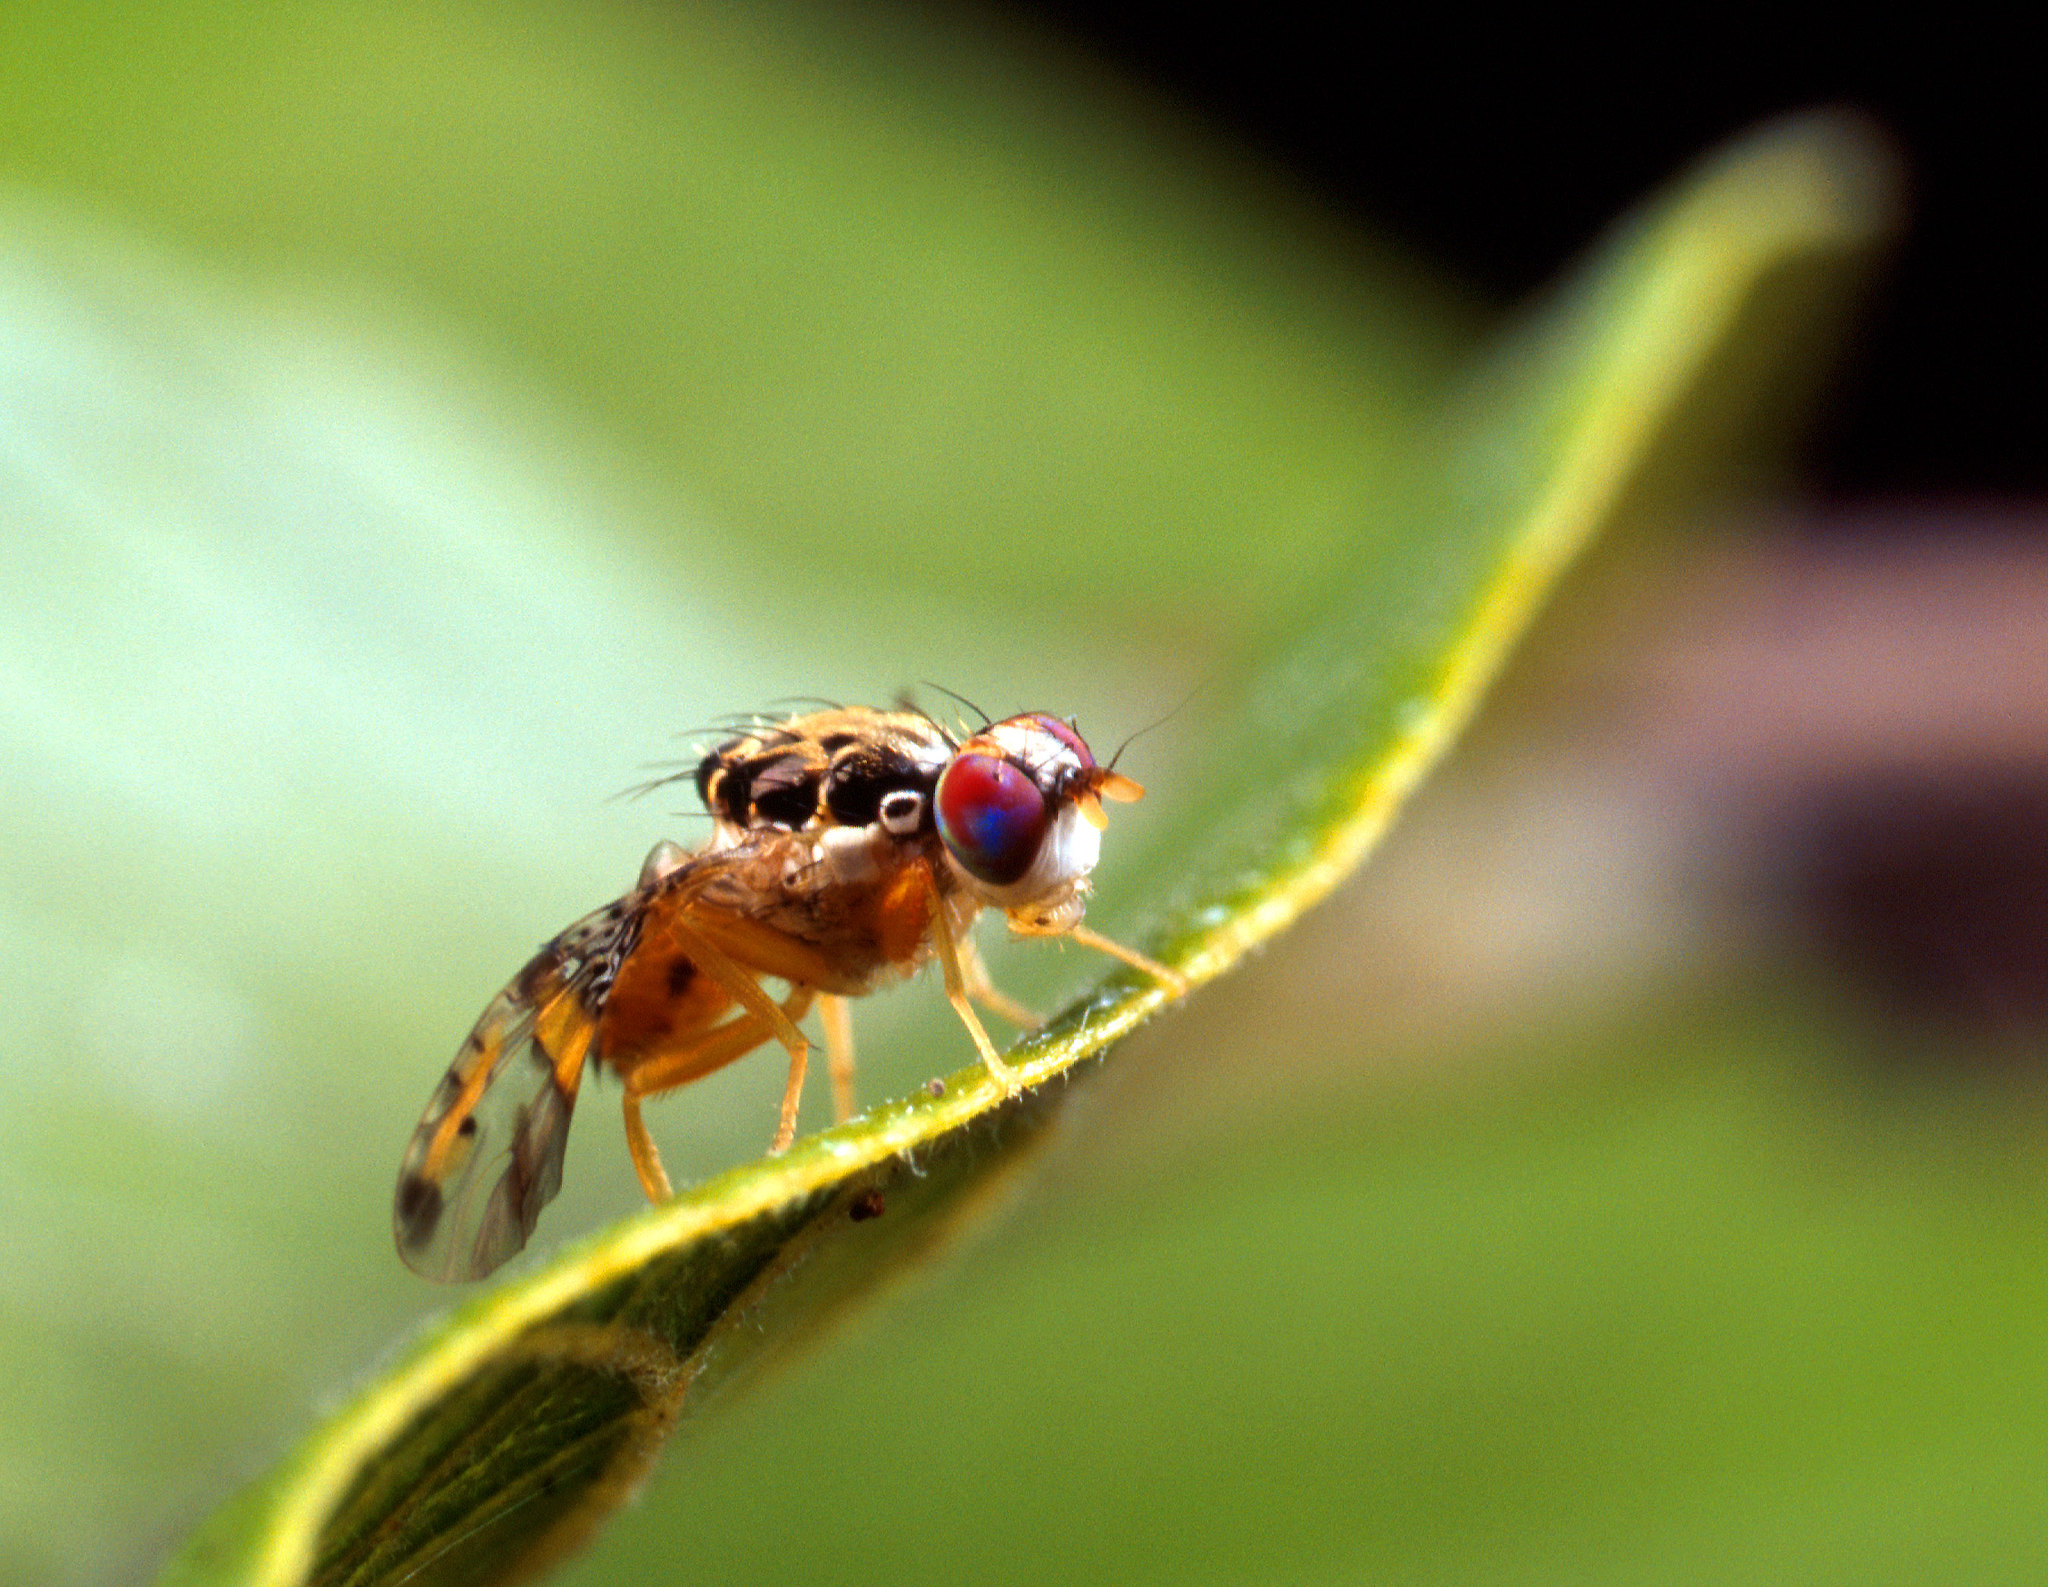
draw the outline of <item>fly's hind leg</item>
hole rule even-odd
[[[790,1071],[781,1108],[778,1130],[769,1149],[771,1156],[786,1150],[793,1140],[809,1044],[794,1022],[808,1007],[813,991],[799,986],[790,993],[792,1002],[801,994],[802,1000],[794,1015],[768,997],[753,976],[739,966],[686,918],[676,917],[668,925],[698,967],[713,977],[751,1014],[765,1022],[769,1033],[781,1041],[790,1055]]]
[[[623,1072],[623,1113],[629,1151],[642,1188],[652,1202],[665,1201],[673,1193],[656,1147],[642,1120],[641,1101],[704,1077],[748,1054],[777,1034],[761,1016],[748,1011],[710,1029],[683,1046],[666,1051]],[[773,1152],[784,1150],[794,1136],[795,1102],[800,1099],[807,1047],[792,1054],[792,1066]],[[796,987],[780,1005],[768,1005],[791,1025],[808,1010],[814,992],[808,987]]]

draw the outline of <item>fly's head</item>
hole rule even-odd
[[[985,905],[1005,911],[1013,928],[1034,934],[1067,932],[1081,921],[1106,819],[1100,801],[1132,802],[1143,795],[1135,781],[1099,764],[1072,725],[1048,715],[1027,713],[992,724],[962,743],[939,777],[935,793],[937,826],[948,865],[962,888]]]

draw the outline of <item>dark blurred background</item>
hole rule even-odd
[[[2045,526],[2043,257],[2032,212],[2048,183],[2048,113],[2029,42],[1953,8],[1900,25],[1781,8],[1764,36],[1721,14],[1631,38],[1573,28],[1552,14],[1409,7],[1393,22],[1366,11],[1298,5],[1189,10],[1167,27],[1137,4],[1009,0],[1019,22],[1048,29],[1300,183],[1306,192],[1504,306],[1540,292],[1601,229],[1705,150],[1767,118],[1822,105],[1863,112],[1893,137],[1907,167],[1907,228],[1877,278],[1800,452],[1791,491],[1737,525],[1744,556],[1711,571],[1699,562],[1624,597],[1639,612],[1699,615],[1690,638],[1619,645],[1596,617],[1577,654],[1625,654],[1596,692],[1629,723],[1609,769],[1616,789],[1663,787],[1662,807],[1703,812],[1686,847],[1723,896],[1740,899],[1738,938],[1781,933],[1900,1037],[1863,1044],[1866,1059],[2038,1073],[2048,1010],[2041,946],[2048,934],[2048,750],[2042,727],[2048,572],[2036,552]],[[1522,771],[1532,752],[1519,744],[1502,759]]]
[[[1054,31],[1293,173],[1322,198],[1502,301],[1514,301],[1550,281],[1602,226],[1704,150],[1770,115],[1822,105],[1848,105],[1871,115],[1898,140],[1910,165],[1912,222],[1896,265],[1871,306],[1846,378],[1812,450],[1810,483],[1824,498],[2036,494],[2048,483],[2041,372],[2048,363],[2041,246],[2025,239],[2048,178],[2048,102],[2038,88],[2039,50],[1961,10],[1890,24],[1859,14],[1852,29],[1800,6],[1774,12],[1775,32],[1761,37],[1727,14],[1708,13],[1692,27],[1660,15],[1653,41],[1573,29],[1546,9],[1513,19],[1501,9],[1405,8],[1381,37],[1372,11],[1301,5],[1186,9],[1168,26],[1146,5],[1008,0],[1011,14]]]

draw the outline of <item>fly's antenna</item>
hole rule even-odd
[[[981,727],[985,729],[992,725],[992,718],[977,704],[958,692],[929,680],[920,680],[921,686],[932,688],[968,708],[981,718]]]
[[[1106,770],[1114,770],[1123,753],[1133,742],[1163,726],[1187,707],[1207,686],[1205,682],[1198,685],[1167,713],[1127,736],[1107,764]]]

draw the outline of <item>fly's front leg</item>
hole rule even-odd
[[[946,908],[942,905],[933,910],[931,928],[941,967],[948,999],[967,1028],[989,1072],[1007,1093],[1017,1090],[1020,1083],[1016,1072],[1001,1059],[975,1012],[967,991],[959,950]]]
[[[1052,930],[1035,930],[1012,914],[1009,928],[1019,936],[1070,936],[1082,946],[1121,960],[1131,968],[1149,976],[1174,997],[1187,997],[1189,979],[1179,971],[1171,971],[1155,958],[1149,958],[1137,950],[1077,924],[1057,933]]]
[[[1043,1022],[1043,1018],[998,990],[993,984],[971,931],[961,931],[956,944],[964,991],[969,998],[1024,1030],[1036,1029]]]

